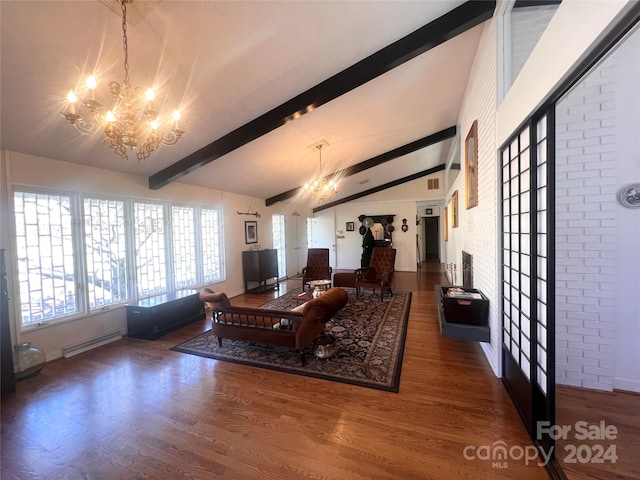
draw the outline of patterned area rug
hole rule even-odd
[[[308,348],[305,366],[301,366],[298,354],[293,350],[287,348],[248,342],[224,339],[220,348],[216,338],[209,330],[171,349],[175,351],[263,368],[303,375],[393,392],[398,392],[406,332],[412,293],[395,291],[393,297],[385,296],[382,303],[379,296],[366,291],[356,298],[355,289],[345,288],[349,295],[348,304],[326,325],[326,333],[331,333],[338,339],[337,355],[330,359],[318,359],[313,355],[312,348]],[[299,304],[290,298],[302,291],[298,288],[263,305],[263,308],[292,309]]]

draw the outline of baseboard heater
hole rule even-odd
[[[62,354],[64,358],[68,358],[78,354],[114,341],[122,338],[122,334],[119,329],[117,330],[106,334],[84,342],[73,345],[62,347]]]

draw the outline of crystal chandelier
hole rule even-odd
[[[143,160],[162,145],[175,145],[186,132],[179,128],[180,112],[174,109],[172,127],[165,132],[161,131],[162,119],[158,111],[153,109],[154,92],[150,87],[144,93],[139,87],[131,88],[129,74],[127,35],[126,4],[133,0],[119,0],[122,8],[122,20],[124,63],[124,79],[122,84],[112,81],[109,85],[109,93],[116,101],[106,115],[102,112],[104,105],[95,99],[96,80],[92,75],[86,80],[87,94],[81,104],[88,110],[88,116],[84,117],[76,112],[77,94],[71,89],[67,96],[68,109],[60,114],[82,134],[90,134],[102,130],[103,142],[124,159],[128,159],[128,152],[135,150],[138,161]]]
[[[317,202],[322,202],[337,194],[337,182],[335,179],[329,180],[322,176],[322,158],[321,154],[322,146],[322,142],[314,146],[318,149],[320,166],[319,171],[319,178],[316,180],[312,180],[303,187],[304,193],[313,200]]]

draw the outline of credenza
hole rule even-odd
[[[204,304],[199,298],[199,290],[183,290],[168,294],[147,298],[126,307],[128,332],[129,337],[152,340],[189,323],[204,318]]]
[[[268,288],[279,288],[278,275],[278,258],[276,249],[266,249],[262,250],[242,251],[243,274],[244,278],[245,292],[256,291],[263,291]]]

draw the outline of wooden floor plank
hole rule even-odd
[[[441,266],[426,264],[417,273],[396,272],[395,289],[413,292],[399,393],[393,393],[224,362],[171,351],[170,348],[210,328],[205,321],[197,322],[154,341],[126,338],[73,357],[50,362],[38,376],[19,382],[16,394],[2,396],[2,479],[104,478],[347,479],[547,479],[544,468],[510,459],[507,468],[495,468],[490,460],[466,460],[462,452],[466,446],[490,446],[501,440],[511,446],[532,444],[500,380],[495,377],[478,344],[441,338],[439,331],[433,286],[445,282]],[[300,285],[300,278],[282,282],[279,290],[235,297],[232,304],[258,306]]]
[[[589,479],[608,480],[613,478],[621,480],[640,480],[640,418],[638,411],[640,404],[640,394],[619,391],[607,392],[563,386],[556,386],[556,424],[571,427],[565,438],[559,438],[556,444],[557,456],[562,463],[564,472],[569,480],[585,480]],[[578,422],[583,422],[581,429],[596,427],[601,431],[600,422],[604,422],[605,426],[615,427],[617,431],[616,439],[582,439],[582,434],[575,429]],[[597,463],[589,461],[597,455],[594,445],[601,445],[605,450],[614,448],[618,458],[614,461],[604,461]],[[582,456],[572,455],[579,446],[587,446],[589,450],[582,449]],[[572,461],[568,464],[566,460],[569,455]]]

